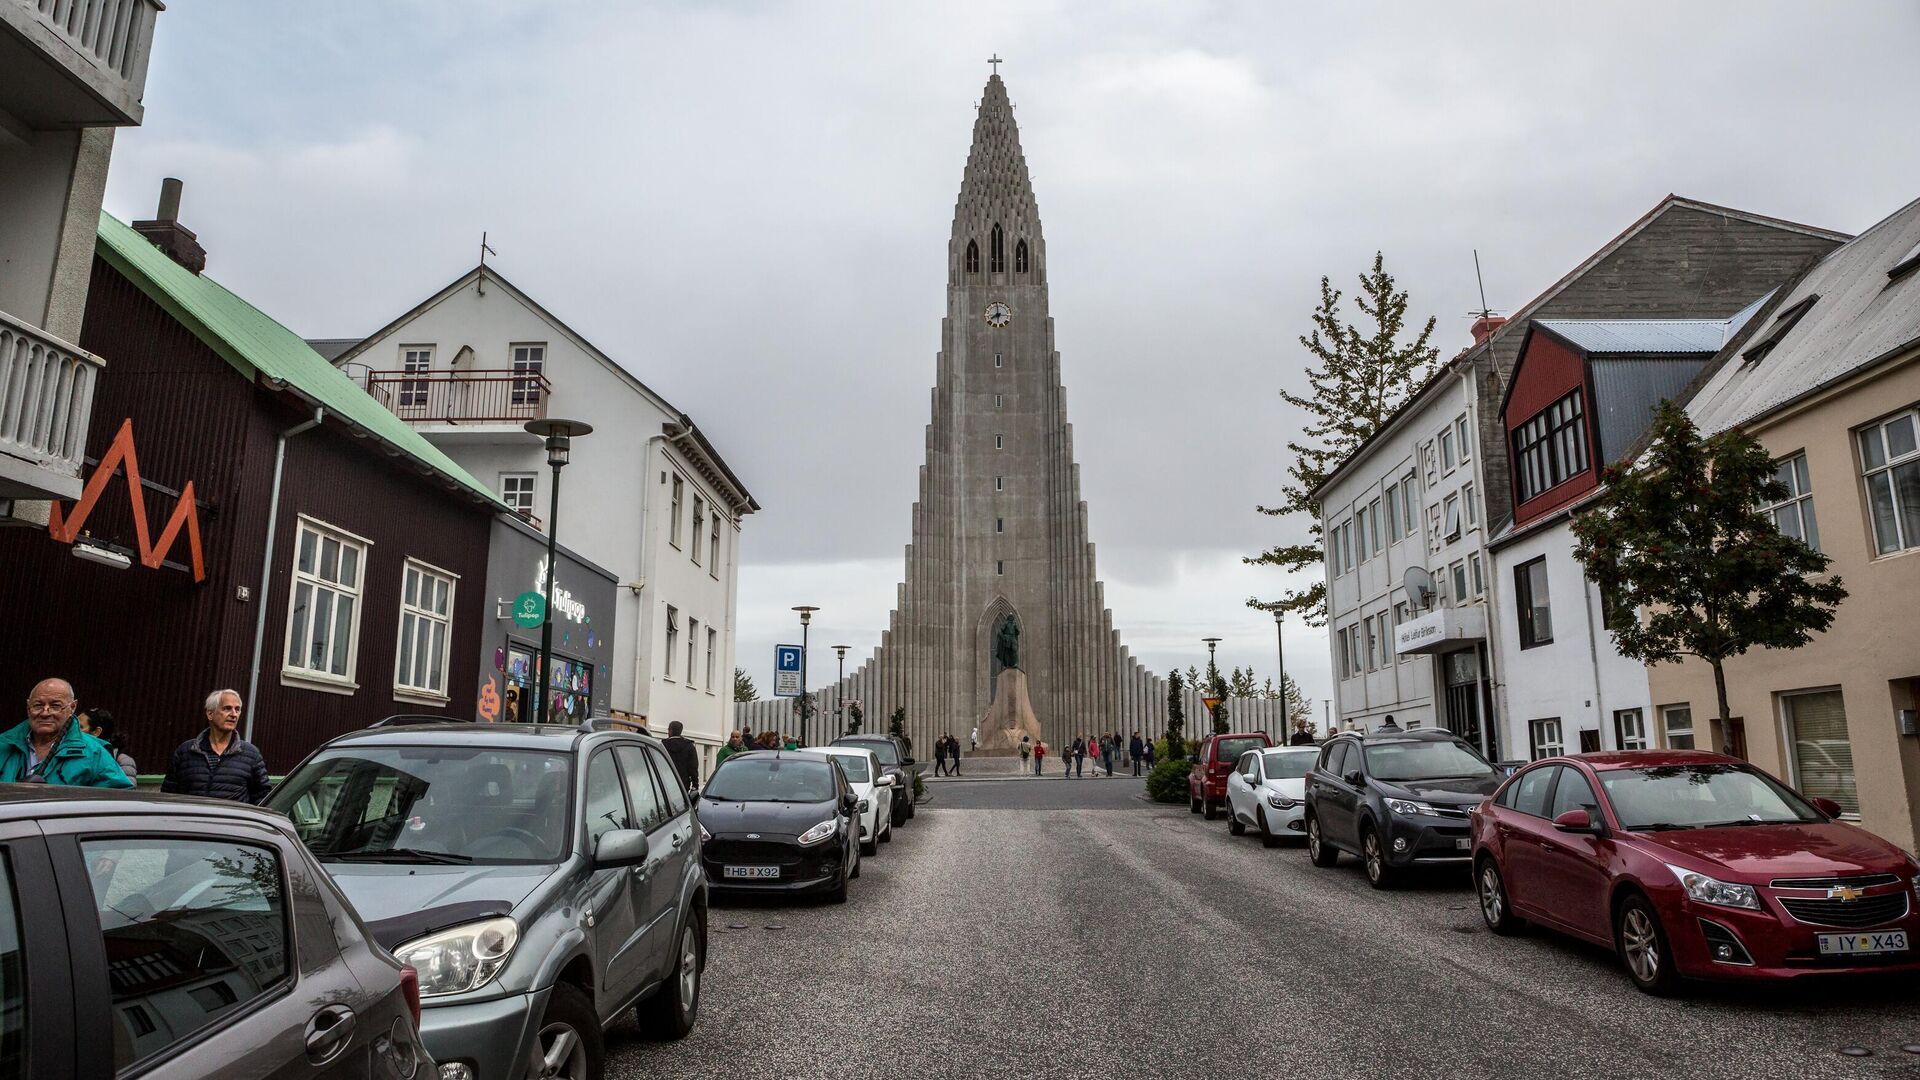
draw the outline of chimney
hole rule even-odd
[[[1477,318],[1471,326],[1470,333],[1475,346],[1482,344],[1486,341],[1508,321],[1506,317],[1500,316],[1483,315]]]
[[[206,263],[206,253],[194,234],[179,224],[178,217],[183,185],[179,179],[170,177],[163,180],[156,219],[132,222],[132,228],[147,239],[181,266],[196,274],[202,273]]]

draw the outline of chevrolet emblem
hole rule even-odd
[[[747,833],[745,839],[756,840],[761,838],[760,834],[752,833]]]
[[[1851,902],[1861,899],[1865,894],[1865,890],[1842,885],[1833,887],[1828,890],[1827,898],[1839,900],[1843,902]]]

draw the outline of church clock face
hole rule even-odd
[[[1004,302],[994,302],[987,307],[984,314],[985,321],[991,326],[997,328],[1003,328],[1010,323],[1012,316],[1011,310]]]

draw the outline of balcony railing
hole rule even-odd
[[[96,378],[105,363],[99,358],[0,311],[0,452],[32,466],[42,474],[26,481],[44,497],[78,498]]]
[[[36,126],[139,124],[142,118],[142,101],[155,20],[164,5],[156,0],[0,0],[0,21],[11,25],[21,36],[36,45],[45,58],[67,72],[91,103],[64,97],[35,99],[23,117]],[[45,107],[60,115],[31,115]]]
[[[499,369],[463,371],[444,370],[416,372],[381,370],[367,372],[364,388],[392,413],[412,423],[442,425],[518,424],[545,416],[551,385],[542,373]]]

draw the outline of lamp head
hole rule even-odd
[[[803,625],[810,624],[811,614],[820,609],[816,606],[806,605],[798,605],[792,609],[800,614],[800,618]]]
[[[556,469],[564,466],[570,462],[570,440],[574,437],[583,436],[592,432],[592,426],[586,422],[554,418],[544,418],[528,421],[523,427],[530,433],[544,438],[549,465]]]

